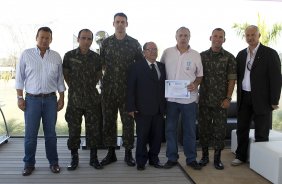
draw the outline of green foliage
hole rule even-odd
[[[261,18],[260,14],[258,12],[258,18],[257,25],[260,31],[261,36],[260,38],[260,42],[265,45],[269,45],[271,43],[275,43],[282,30],[282,24],[280,23],[276,23],[273,25],[271,30],[269,30],[267,24],[266,26],[265,20]],[[236,30],[238,36],[240,36],[243,40],[244,36],[245,30],[250,24],[246,22],[241,24],[239,23],[234,23],[232,27],[232,28]]]
[[[9,121],[8,119],[7,126],[8,130],[10,135],[16,136],[20,136],[24,134],[24,123],[22,122],[20,122],[15,119],[10,119]],[[1,121],[0,131],[1,135],[4,134],[6,134],[6,128],[4,122],[2,123]]]
[[[282,131],[282,110],[277,110],[279,111],[274,111],[273,114],[273,121],[272,128],[279,131]]]

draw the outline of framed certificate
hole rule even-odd
[[[188,80],[166,80],[165,83],[165,97],[168,98],[190,98],[190,93],[187,88],[187,87],[190,83],[190,81]]]

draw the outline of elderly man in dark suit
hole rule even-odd
[[[247,161],[247,154],[249,139],[249,133],[251,121],[253,119],[255,126],[255,141],[258,142],[269,141],[269,131],[271,124],[271,119],[272,111],[278,108],[281,90],[281,63],[278,55],[276,51],[259,43],[260,33],[257,26],[251,25],[246,28],[245,33],[246,41],[249,47],[239,52],[236,58],[237,64],[238,83],[237,86],[238,121],[237,128],[237,136],[238,146],[236,152],[236,157],[231,164],[236,167]]]
[[[158,55],[158,50],[156,44],[152,42],[146,42],[143,47],[143,53],[145,57],[143,60],[134,63],[130,66],[128,77],[127,110],[132,117],[134,117],[136,124],[137,139],[136,154],[137,170],[144,170],[147,160],[149,160],[149,164],[157,168],[163,168],[159,161],[158,155],[160,151],[162,137],[162,133],[164,124],[163,117],[165,110],[165,81],[166,77],[164,64],[157,62],[156,59]],[[147,144],[149,144],[149,151],[147,151]]]

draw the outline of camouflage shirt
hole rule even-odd
[[[202,81],[200,85],[200,97],[199,102],[201,105],[205,105],[213,107],[219,106],[221,101],[225,99],[227,94],[228,86],[228,80],[236,80],[237,78],[236,65],[236,61],[233,55],[227,51],[223,49],[218,53],[214,52],[210,49],[201,53],[201,57],[203,66],[203,77]]]
[[[127,35],[126,35],[124,39],[120,40],[116,39],[115,35],[111,35],[111,36],[104,40],[102,44],[101,52],[101,56],[103,59],[103,63],[105,67],[105,70],[102,83],[102,91],[110,93],[112,91],[121,94],[125,93],[126,88],[126,84],[127,72],[129,65],[143,57],[142,52],[141,46],[137,40]]]
[[[94,104],[100,103],[100,96],[96,88],[97,83],[101,79],[102,69],[102,61],[100,56],[96,53],[90,50],[86,55],[81,54],[80,50],[81,49],[77,48],[66,53],[63,60],[63,68],[65,80],[67,81],[69,87],[68,92],[68,105],[72,105],[78,107],[84,108],[90,107]]]

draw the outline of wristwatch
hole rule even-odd
[[[227,96],[226,98],[229,102],[230,100],[231,102],[232,98]]]
[[[23,99],[23,96],[17,96],[17,99]]]

